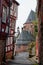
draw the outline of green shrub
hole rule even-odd
[[[33,65],[37,65],[39,64],[35,64]]]

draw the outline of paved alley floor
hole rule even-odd
[[[16,55],[14,60],[10,60],[8,61],[8,65],[33,65],[33,63],[29,60],[27,58],[29,54],[27,53],[29,52],[21,52],[23,53],[19,53]]]
[[[18,53],[15,57],[15,62],[25,64],[32,64],[32,62],[28,60],[27,59],[29,55],[28,52],[20,52],[22,53]]]

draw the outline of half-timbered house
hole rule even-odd
[[[10,23],[9,18],[9,13],[10,9],[9,9],[11,5],[11,2],[13,1],[9,0],[0,0],[0,64],[4,59],[5,61],[5,50],[6,40],[8,36],[9,30],[9,21]]]
[[[15,0],[12,0],[12,6],[10,8],[10,25],[9,32],[9,36],[6,43],[6,59],[9,59],[14,58],[14,45],[15,41],[14,40],[15,28],[17,18],[18,12],[18,7],[19,3]]]

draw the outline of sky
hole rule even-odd
[[[20,29],[21,32],[21,27],[22,29],[23,25],[26,21],[28,17],[31,10],[35,11],[36,10],[37,0],[17,0],[15,1],[19,2],[20,5],[18,7],[18,17],[16,23],[16,32],[17,30],[18,25]]]

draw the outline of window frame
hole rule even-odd
[[[14,10],[10,9],[10,15],[13,15],[13,11]]]
[[[8,32],[9,27],[7,26],[6,25],[5,33],[9,33]]]
[[[7,7],[3,6],[3,10],[4,10],[2,14],[2,22],[5,23],[6,23],[7,13]],[[6,14],[6,16],[4,21],[4,17]]]
[[[2,32],[4,32],[4,28],[2,28]]]

